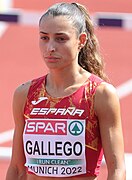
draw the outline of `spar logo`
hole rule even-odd
[[[29,119],[27,120],[26,121],[25,130],[25,134],[38,134],[53,135],[67,135],[67,121],[65,120],[58,120],[42,119]]]
[[[83,122],[76,120],[71,120],[68,124],[68,120],[62,119],[63,120],[54,119],[56,120],[48,119],[27,119],[26,121],[25,130],[24,128],[25,134],[33,134],[56,135],[67,135],[68,130],[70,134],[74,136],[77,136],[83,133],[84,127],[84,126]]]
[[[68,128],[70,133],[71,134],[75,136],[77,136],[81,134],[83,132],[84,128],[83,124],[79,121],[74,121],[70,123]]]

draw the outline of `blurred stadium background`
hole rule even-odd
[[[0,179],[4,180],[10,159],[14,124],[12,114],[12,97],[15,89],[22,83],[34,78],[42,75],[47,72],[40,55],[38,45],[38,20],[42,13],[51,5],[58,2],[63,2],[63,0],[32,0],[28,1],[24,0],[0,0],[0,68],[1,66],[0,75],[0,84],[1,82],[0,90],[1,94],[0,95],[0,142]],[[125,145],[125,157],[127,172],[127,180],[132,180],[131,164],[132,162],[132,130],[131,132],[132,124],[131,114],[132,100],[132,0],[115,0],[117,1],[110,0],[104,1],[106,0],[79,0],[74,2],[82,3],[88,8],[96,27],[96,33],[100,43],[101,51],[104,57],[106,65],[106,70],[113,84],[117,87],[117,91],[120,97],[122,118],[123,129]],[[103,161],[99,180],[105,180],[107,175],[105,163]],[[74,1],[67,0],[67,2],[72,2]]]

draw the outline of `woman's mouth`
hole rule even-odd
[[[57,62],[55,61],[59,60],[59,58],[54,56],[48,56],[44,58],[47,60],[45,61],[52,62]]]

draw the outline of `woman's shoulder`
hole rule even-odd
[[[16,88],[14,94],[14,98],[20,100],[18,101],[23,101],[21,102],[25,101],[28,95],[29,91],[33,91],[36,87],[37,86],[42,83],[46,76],[47,75],[39,77],[38,77],[26,82],[22,84]]]
[[[21,121],[22,118],[23,120],[23,113],[24,107],[27,97],[28,91],[30,87],[31,82],[29,82],[31,81],[27,82],[17,87],[14,93],[13,97],[13,101],[12,105],[13,109],[14,120],[16,125],[19,124],[21,124],[22,122],[22,125],[24,121]],[[18,120],[19,118],[19,122]]]
[[[20,95],[21,96],[25,96],[23,95],[27,94],[31,84],[31,81],[27,81],[29,82],[26,82],[18,86],[15,90],[14,95],[19,96]]]
[[[96,90],[96,94],[98,94],[100,96],[104,96],[117,95],[117,90],[114,86],[113,84],[105,82],[101,82],[99,86],[98,86]]]
[[[95,84],[96,89],[95,93],[101,96],[103,96],[113,94],[117,94],[117,91],[114,85],[108,81],[103,79],[100,77],[94,74],[91,74],[89,78],[90,81],[94,84]]]
[[[105,109],[107,113],[114,108],[114,109],[118,109],[119,105],[120,106],[118,94],[116,88],[111,84],[104,82],[103,82],[97,87],[95,95],[95,109],[103,113]]]
[[[29,81],[27,82],[22,84],[17,87],[14,92],[13,99],[13,106],[17,107],[16,108],[16,109],[19,108],[23,108],[24,105],[26,101],[28,93],[31,83],[31,81]]]

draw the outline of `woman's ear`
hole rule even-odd
[[[84,31],[84,33],[81,33],[79,37],[79,49],[83,48],[85,45],[87,41],[87,35]]]

